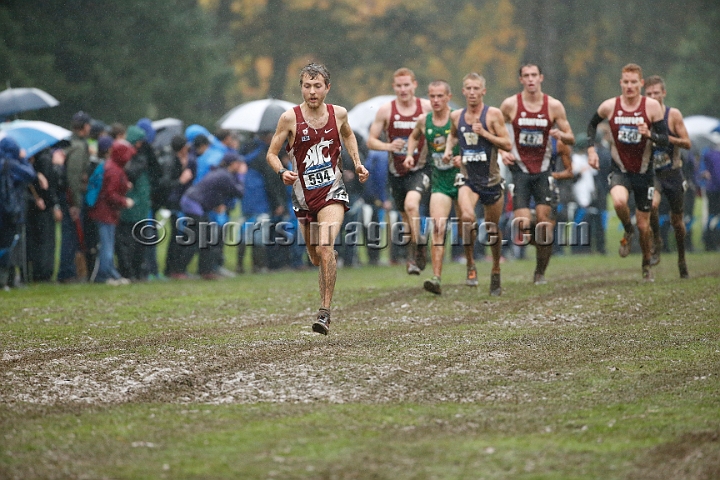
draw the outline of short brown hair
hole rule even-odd
[[[662,90],[665,91],[666,90],[665,83],[663,79],[663,78],[658,75],[653,75],[645,79],[644,86],[646,88],[653,86],[658,84],[661,85]]]
[[[301,69],[299,82],[301,87],[302,85],[304,75],[308,75],[310,79],[314,79],[318,77],[318,76],[322,76],[326,87],[330,85],[330,75],[327,69],[324,65],[315,63],[310,63]]]
[[[620,73],[637,73],[641,80],[643,77],[642,68],[638,65],[633,63],[629,63],[622,68],[622,72]]]
[[[428,86],[428,90],[432,87],[437,87],[441,86],[445,88],[446,94],[450,95],[451,93],[451,88],[448,82],[444,80],[433,80]]]
[[[402,76],[410,76],[413,81],[417,80],[416,79],[414,72],[408,68],[404,67],[401,67],[395,71],[393,75],[393,80],[395,77]]]
[[[518,75],[522,78],[522,70],[527,67],[534,67],[538,68],[538,72],[542,75],[542,70],[540,66],[535,63],[534,63],[529,62],[522,65],[521,66],[518,71]]]

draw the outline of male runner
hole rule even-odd
[[[542,92],[541,87],[544,78],[539,66],[530,63],[522,66],[519,71],[519,80],[523,87],[522,92],[507,98],[503,101],[500,108],[507,123],[512,125],[513,151],[501,153],[504,164],[508,165],[513,177],[513,201],[514,217],[522,219],[522,230],[529,229],[531,225],[530,200],[534,199],[538,225],[543,224],[552,231],[554,220],[552,213],[553,185],[551,178],[552,169],[551,165],[552,147],[548,137],[553,137],[567,145],[573,145],[575,140],[562,102]],[[552,253],[552,245],[536,245],[536,267],[533,281],[537,285],[546,283],[544,275]]]
[[[284,112],[280,119],[267,153],[267,161],[276,173],[280,175],[285,185],[293,185],[292,201],[307,247],[308,255],[313,265],[320,267],[319,278],[321,305],[315,322],[312,326],[313,331],[327,336],[330,324],[330,309],[336,278],[336,259],[333,244],[343,221],[344,213],[348,208],[349,198],[342,180],[342,165],[339,161],[341,150],[341,137],[353,161],[359,180],[365,183],[369,174],[360,161],[356,137],[348,123],[347,110],[342,107],[324,103],[330,88],[330,76],[325,66],[312,63],[305,66],[300,73],[300,84],[304,103]],[[287,140],[287,151],[292,159],[293,172],[285,168],[277,154]]]
[[[685,242],[686,230],[684,220],[684,197],[687,185],[682,172],[682,159],[680,155],[680,149],[691,149],[691,142],[680,111],[676,108],[665,107],[664,101],[666,94],[665,82],[660,76],[654,75],[645,80],[645,95],[659,102],[664,113],[664,119],[668,128],[668,147],[653,147],[653,164],[655,171],[654,189],[650,219],[650,223],[654,239],[650,264],[653,266],[659,263],[662,246],[662,240],[660,235],[659,216],[658,210],[661,199],[661,194],[667,197],[671,211],[671,223],[674,229],[678,253],[678,266],[681,278],[688,278],[689,276],[685,259]]]
[[[370,150],[389,151],[389,180],[393,198],[405,224],[410,228],[410,240],[407,273],[417,275],[426,267],[426,251],[424,243],[420,237],[420,204],[427,202],[430,186],[429,170],[426,166],[426,151],[420,143],[418,151],[408,151],[407,140],[412,132],[419,117],[431,110],[430,101],[414,96],[417,85],[414,73],[409,68],[400,68],[394,72],[392,85],[397,98],[380,107],[370,128],[367,144]],[[407,167],[405,163],[407,152],[413,156],[413,163]],[[379,138],[384,132],[387,138],[387,143]]]
[[[617,214],[625,230],[619,249],[620,257],[626,257],[629,253],[634,230],[628,205],[629,192],[633,190],[636,206],[636,221],[640,236],[640,244],[642,252],[642,274],[645,281],[654,281],[650,267],[651,245],[651,230],[649,224],[650,211],[654,188],[654,179],[652,163],[653,142],[659,147],[666,147],[668,143],[668,135],[662,107],[658,101],[641,95],[643,80],[641,67],[633,63],[623,66],[620,83],[622,92],[620,96],[608,99],[601,103],[588,126],[588,164],[597,170],[599,164],[599,158],[594,146],[594,141],[598,125],[606,117],[609,121],[613,142],[611,153],[613,161],[610,179],[610,194]]]
[[[504,204],[504,182],[500,174],[500,167],[498,161],[498,149],[510,151],[512,144],[500,110],[484,104],[483,99],[487,91],[484,77],[472,71],[463,78],[463,94],[466,100],[466,108],[451,112],[452,128],[446,144],[443,161],[448,162],[453,156],[453,147],[458,143],[460,147],[460,155],[454,158],[455,166],[464,168],[466,178],[464,184],[459,188],[458,199],[461,220],[464,227],[462,231],[463,242],[468,260],[468,269],[475,268],[472,253],[477,236],[475,208],[478,200],[484,205],[485,223],[492,252],[493,264],[491,272],[490,295],[495,296],[501,295],[500,261],[502,242],[502,235],[498,227]]]
[[[460,174],[460,169],[454,166],[451,159],[443,160],[447,137],[451,130],[450,109],[448,104],[452,96],[450,85],[443,80],[436,80],[429,84],[428,93],[432,111],[419,117],[407,143],[408,153],[403,166],[410,169],[414,163],[414,157],[409,152],[414,152],[423,138],[427,145],[429,157],[432,166],[432,187],[430,201],[430,216],[433,224],[431,254],[433,277],[423,283],[425,290],[440,295],[441,291],[440,283],[445,245],[446,221],[454,203],[459,213],[457,204],[458,188],[455,184],[457,175]],[[472,262],[472,248],[468,260],[468,276],[465,284],[477,287],[477,273]]]

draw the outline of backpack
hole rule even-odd
[[[105,161],[101,161],[94,169],[88,180],[87,188],[85,196],[85,202],[90,207],[94,207],[96,204],[102,187],[104,174],[104,165]]]

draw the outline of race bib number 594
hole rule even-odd
[[[335,173],[332,168],[332,165],[328,165],[323,168],[318,169],[310,172],[306,171],[303,175],[303,179],[305,186],[308,190],[316,189],[330,185],[335,181]]]

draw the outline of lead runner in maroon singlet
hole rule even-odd
[[[326,96],[330,89],[330,74],[322,64],[308,64],[300,71],[300,84],[304,103],[284,112],[279,121],[267,154],[268,163],[282,179],[284,184],[293,186],[293,206],[299,221],[309,257],[314,266],[319,266],[319,282],[321,305],[312,328],[315,332],[327,335],[330,323],[330,309],[336,278],[335,239],[340,230],[348,201],[348,196],[342,181],[342,169],[339,160],[342,147],[340,143],[341,138],[353,161],[359,180],[364,183],[370,175],[360,161],[356,137],[348,123],[347,110],[340,106],[325,103]],[[292,157],[292,171],[285,168],[277,155],[287,140],[287,153]]]

